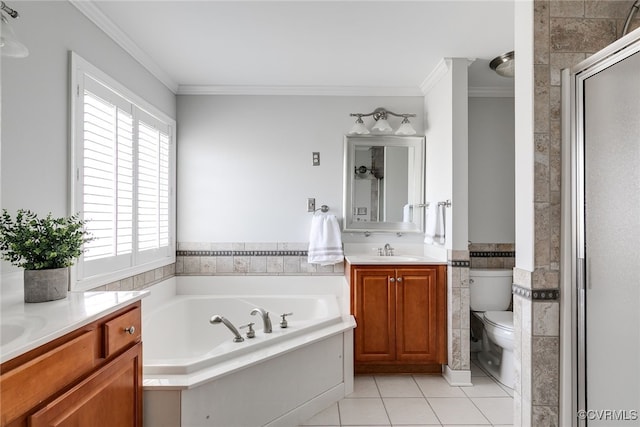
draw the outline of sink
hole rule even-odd
[[[26,328],[20,325],[14,324],[2,324],[0,327],[0,346],[5,345],[14,340],[18,338],[24,334],[26,330]]]
[[[396,255],[390,256],[379,256],[365,255],[361,256],[356,255],[346,257],[353,263],[372,263],[391,264],[395,263],[416,262],[423,262],[427,260],[423,257],[413,256]]]
[[[27,334],[31,334],[36,331],[42,328],[46,323],[43,317],[28,315],[26,316],[12,316],[9,318],[3,318],[0,323],[0,346],[4,346]]]

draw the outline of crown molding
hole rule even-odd
[[[417,87],[375,87],[353,86],[249,86],[231,85],[227,86],[223,85],[180,85],[177,90],[177,95],[277,95],[300,96],[423,96],[421,90]]]
[[[468,97],[514,97],[514,87],[469,87],[468,92]]]
[[[420,86],[421,91],[423,95],[426,95],[447,73],[451,67],[452,63],[452,58],[442,58],[436,66],[431,72],[425,79]]]
[[[129,36],[116,25],[90,0],[68,0],[68,1],[120,46],[172,92],[176,93],[178,89],[178,84],[147,55],[138,45],[133,42]]]

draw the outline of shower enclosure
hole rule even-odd
[[[563,268],[570,269],[570,278],[564,287],[565,299],[570,297],[572,342],[571,359],[573,388],[572,422],[573,426],[640,426],[640,31],[635,31],[565,73],[565,82],[570,84],[571,90],[565,104],[571,104],[571,195],[565,199],[565,212],[571,211],[571,232],[567,244],[571,249],[571,256]]]

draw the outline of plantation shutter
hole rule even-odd
[[[159,113],[148,113],[155,110],[137,98],[115,83],[115,89],[104,83],[108,78],[101,75],[100,79],[83,72],[75,85],[73,96],[77,98],[74,109],[74,147],[76,171],[74,183],[75,209],[80,212],[93,240],[85,244],[83,256],[78,260],[75,279],[83,287],[95,286],[175,262],[174,224],[175,197],[172,191],[175,178],[175,147],[173,143],[172,126],[176,123]],[[85,62],[84,67],[91,68]]]
[[[83,179],[82,192],[83,206],[82,211],[87,224],[86,228],[94,239],[86,244],[84,258],[85,262],[109,258],[110,268],[121,268],[132,264],[130,255],[133,251],[133,145],[134,137],[132,105],[92,79],[85,78],[83,105]]]
[[[139,252],[160,250],[169,246],[169,197],[170,193],[169,184],[169,130],[166,125],[141,112],[138,116],[138,127],[137,188],[137,242]]]

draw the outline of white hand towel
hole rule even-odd
[[[338,222],[335,215],[327,214],[318,214],[313,216],[312,220],[309,240],[308,261],[311,264],[330,265],[342,262],[344,257],[341,238],[341,234]]]
[[[437,244],[445,244],[445,223],[444,206],[436,202],[431,202],[428,209],[424,242],[430,244],[436,243]]]
[[[403,222],[412,222],[413,214],[413,206],[410,204],[405,204],[403,208]]]

